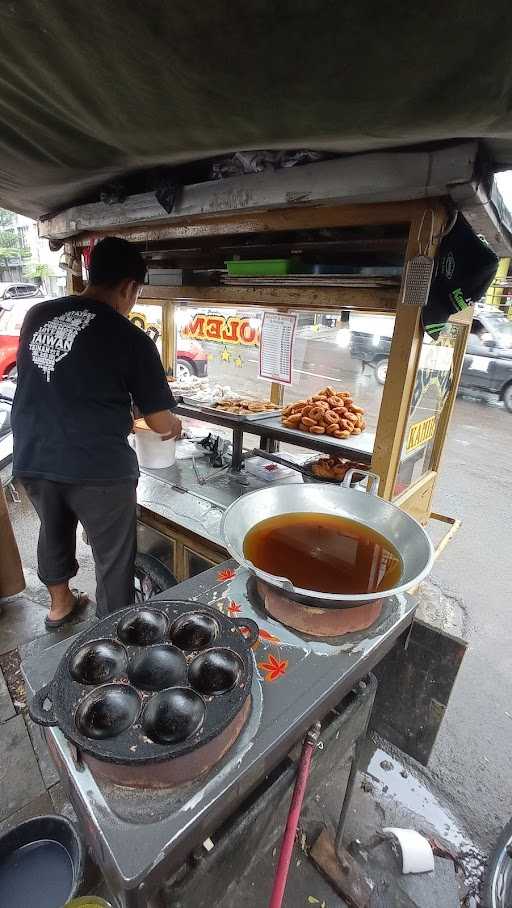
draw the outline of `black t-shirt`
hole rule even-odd
[[[17,360],[18,378],[12,413],[15,475],[69,482],[114,482],[138,477],[137,457],[126,440],[132,428],[132,400],[144,415],[175,407],[175,401],[169,389],[163,367],[154,342],[142,331],[108,305],[84,296],[74,296],[41,303],[29,310],[22,327]]]

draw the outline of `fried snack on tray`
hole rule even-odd
[[[369,468],[364,464],[332,456],[318,460],[310,464],[312,474],[318,478],[330,480],[342,481],[348,471],[352,468],[364,472]],[[359,474],[355,473],[353,478],[357,483]]]
[[[365,411],[360,407],[355,405],[349,391],[338,391],[328,386],[306,400],[301,400],[289,405],[282,410],[282,422],[285,427],[320,435],[324,434],[328,436],[341,439],[360,434],[366,427],[363,417]]]
[[[250,399],[230,398],[225,398],[215,403],[214,408],[220,411],[237,415],[243,415],[279,409],[276,405],[268,401],[263,401]]]

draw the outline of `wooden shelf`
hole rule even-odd
[[[259,307],[286,307],[294,309],[362,309],[387,312],[395,311],[398,301],[399,287],[361,288],[337,287],[279,287],[275,286],[243,287],[223,286],[219,287],[203,286],[186,286],[176,287],[144,285],[140,298],[146,300],[171,301],[184,304],[232,305],[241,305]]]

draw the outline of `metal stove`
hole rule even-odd
[[[86,838],[119,908],[143,908],[151,895],[220,824],[235,811],[247,795],[285,756],[315,720],[321,719],[379,662],[410,623],[417,603],[409,596],[391,597],[383,601],[382,611],[373,625],[367,630],[335,638],[308,637],[278,623],[264,611],[252,578],[232,562],[228,562],[177,586],[156,599],[188,599],[209,604],[232,616],[253,618],[261,629],[253,651],[257,668],[252,687],[252,708],[248,721],[232,748],[212,770],[194,781],[169,790],[127,789],[96,778],[58,728],[45,729],[48,745],[84,829]],[[33,692],[52,677],[61,657],[74,638],[70,638],[28,658],[22,666],[29,690]]]

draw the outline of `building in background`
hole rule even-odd
[[[45,294],[49,296],[61,296],[65,291],[65,271],[59,267],[61,252],[51,252],[47,240],[39,238],[36,221],[0,208],[0,282],[13,282],[24,281],[40,284]]]

